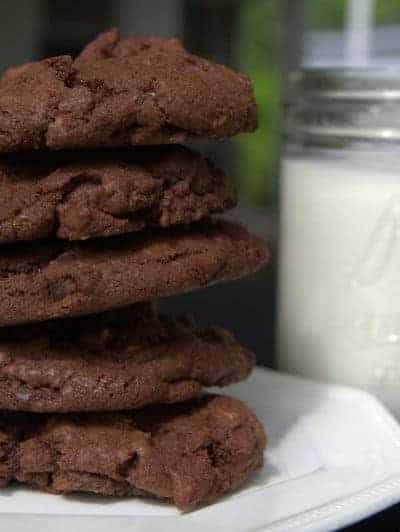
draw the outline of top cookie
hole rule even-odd
[[[38,149],[70,149],[182,143],[191,138],[225,138],[235,134],[255,130],[257,123],[257,110],[251,83],[247,76],[187,52],[178,41],[153,38],[121,37],[117,30],[113,29],[99,36],[83,50],[75,60],[69,56],[59,56],[9,69],[0,78],[0,153]]]

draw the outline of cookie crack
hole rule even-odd
[[[97,78],[91,79],[83,79],[80,75],[79,69],[75,68],[71,65],[70,70],[67,74],[60,78],[67,92],[61,96],[55,107],[55,108],[42,133],[44,141],[42,144],[47,147],[50,147],[51,143],[49,140],[50,130],[56,123],[61,118],[65,115],[71,113],[71,111],[62,109],[69,100],[72,90],[81,88],[86,89],[92,95],[92,101],[88,103],[88,107],[76,117],[82,122],[89,122],[94,111],[98,107],[103,104],[105,100],[111,97],[118,96],[124,93],[129,93],[129,89],[118,89],[108,86],[105,81]]]
[[[59,200],[58,204],[64,204],[68,201],[70,196],[78,189],[84,185],[89,185],[98,186],[102,185],[102,180],[99,176],[92,174],[88,172],[82,172],[68,180],[68,181],[63,187],[62,195],[60,200]]]
[[[125,481],[129,483],[128,479],[133,470],[137,468],[139,461],[139,455],[135,450],[130,457],[120,464],[118,465],[117,470],[117,474],[121,476],[121,477],[125,479]]]
[[[62,250],[55,250],[51,253],[46,255],[46,257],[42,257],[38,256],[36,260],[31,263],[26,263],[22,260],[19,260],[16,266],[9,265],[0,267],[0,280],[6,280],[11,277],[15,276],[24,275],[30,275],[38,273],[49,266],[53,261],[58,260],[59,257],[65,253],[65,249]]]
[[[172,262],[176,262],[177,260],[184,259],[188,257],[194,257],[206,254],[205,250],[188,250],[188,249],[180,252],[176,252],[169,255],[165,257],[158,258],[144,262],[145,263],[149,264],[153,263],[158,264],[164,264],[162,265],[168,264]]]

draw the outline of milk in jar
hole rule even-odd
[[[282,166],[280,189],[280,228],[278,318],[278,365],[282,369],[316,379],[352,385],[367,389],[376,394],[400,416],[400,78],[400,71],[357,70],[304,71],[295,80],[288,111],[287,130],[288,139]]]

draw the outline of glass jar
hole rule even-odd
[[[400,71],[391,69],[319,69],[302,71],[292,78],[289,91],[286,126],[287,143],[283,159],[280,192],[280,240],[278,318],[278,364],[281,369],[317,379],[358,386],[375,393],[400,417]]]

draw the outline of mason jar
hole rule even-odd
[[[291,78],[286,116],[286,146],[283,158],[280,191],[280,239],[278,307],[278,364],[281,369],[317,379],[361,387],[376,394],[400,417],[400,70],[384,69],[322,69],[301,71]]]

